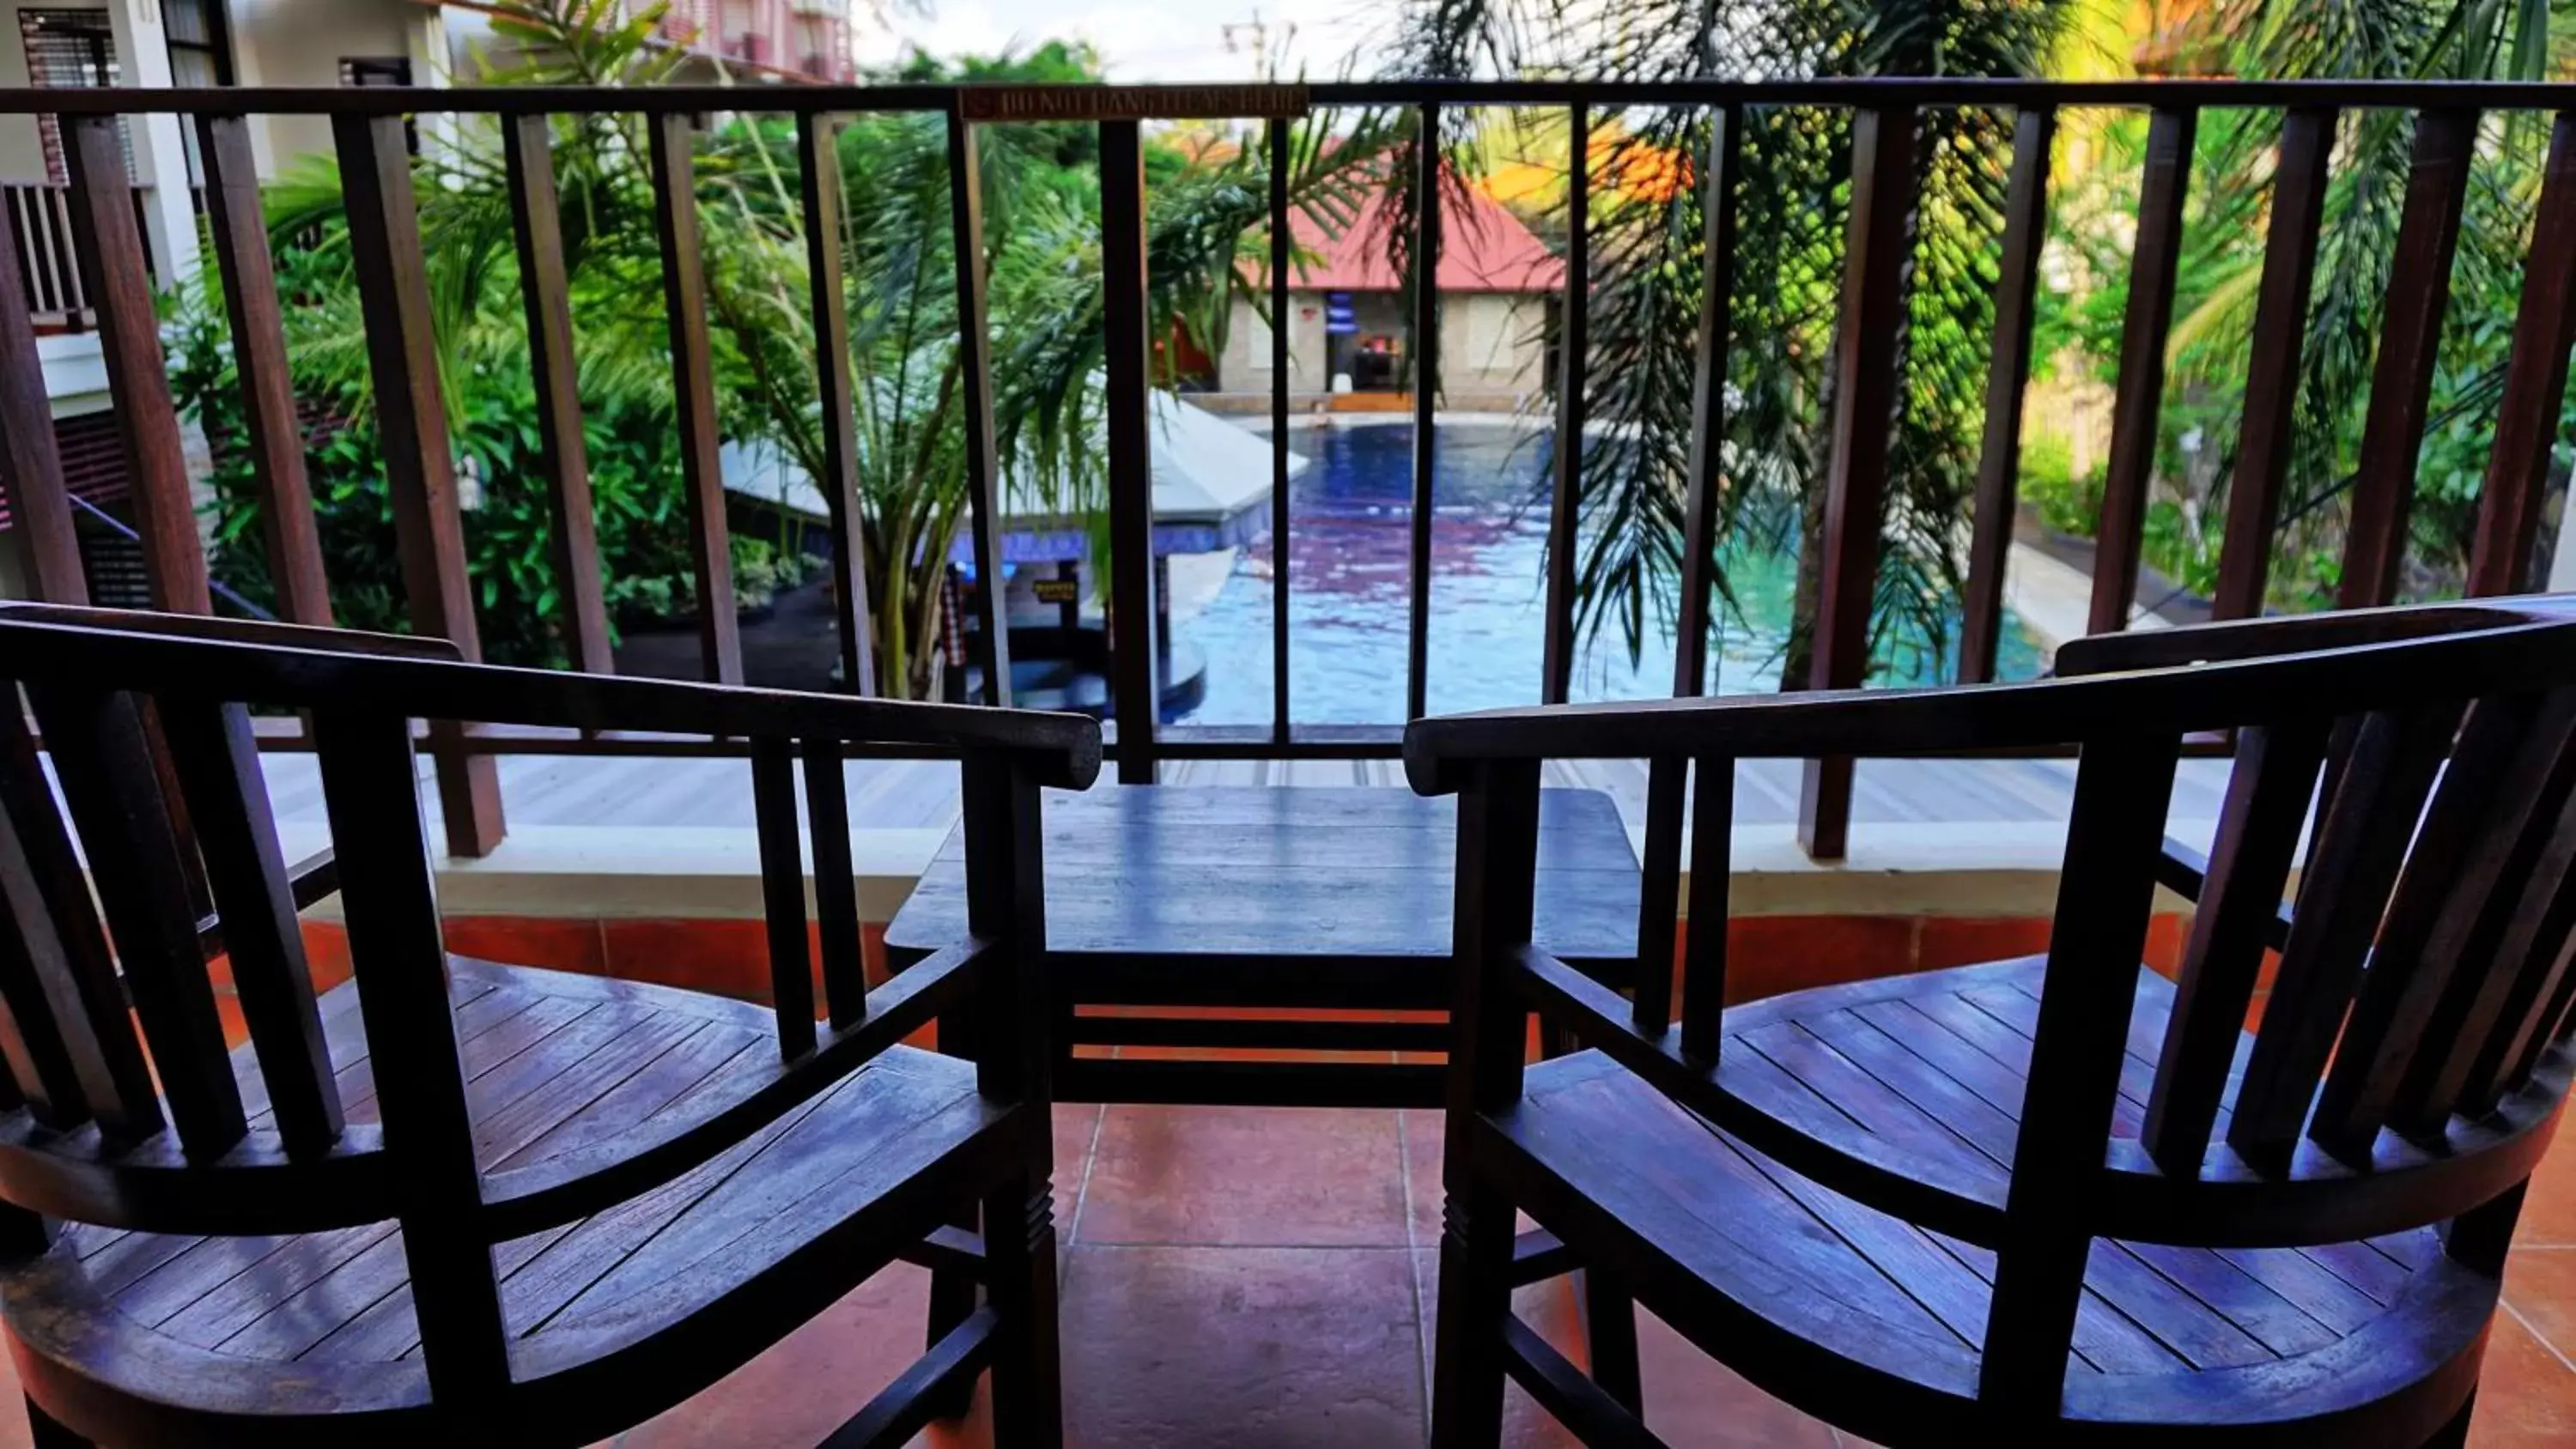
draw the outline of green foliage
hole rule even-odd
[[[1848,112],[1761,105],[1744,110],[1727,389],[1716,589],[1725,607],[1744,614],[1723,564],[1730,542],[1794,545],[1800,552],[1797,619],[1803,629],[1820,582],[1821,505],[1829,450],[1829,369],[1850,199],[1851,129]],[[1514,74],[1539,56],[1587,78],[1649,82],[1720,76],[2021,75],[2036,73],[2072,7],[2054,0],[1849,5],[1842,0],[1640,0],[1612,9],[1560,0],[1412,0],[1398,52],[1402,75]],[[1684,186],[1668,196],[1622,196],[1596,209],[1588,409],[1598,430],[1583,441],[1580,624],[1590,634],[1614,626],[1634,657],[1671,626],[1679,590],[1682,514],[1692,442],[1693,347],[1706,277],[1700,188]],[[2010,131],[2008,116],[1940,108],[1920,113],[1914,150],[1919,211],[1906,320],[1888,344],[1900,355],[1902,402],[1871,637],[1880,672],[1901,654],[1945,650],[1965,567],[1959,519],[1972,490]],[[1626,140],[1598,168],[1615,177],[1633,160],[1686,156],[1695,175],[1708,155],[1715,119],[1705,110],[1621,111]],[[1471,173],[1478,157],[1472,114],[1440,139],[1455,170]],[[1804,679],[1809,640],[1793,636],[1783,678]],[[1402,266],[1401,227],[1388,238]]]
[[[559,603],[553,559],[554,531],[540,450],[533,384],[523,357],[490,359],[454,395],[451,435],[464,492],[478,504],[463,513],[465,549],[486,656],[500,663],[561,664],[564,652],[551,626]],[[391,632],[410,631],[386,485],[382,441],[364,391],[308,360],[313,348],[294,348],[297,393],[317,420],[309,428],[305,456],[336,620],[344,626]],[[607,390],[586,398],[585,427],[603,572],[612,580],[685,570],[679,495],[668,484],[678,466],[668,398]],[[219,299],[210,295],[213,267],[199,271],[207,290],[183,294],[170,338],[173,392],[206,432],[214,453],[214,574],[264,608],[276,602],[247,453],[238,385]],[[313,260],[304,253],[285,253],[285,284],[291,291]]]
[[[2029,439],[2022,448],[2018,497],[2036,510],[2046,527],[2061,533],[2089,538],[2096,531],[2106,478],[2099,464],[2080,476],[2073,471],[2071,445],[2062,435],[2046,434]]]
[[[965,415],[946,124],[938,114],[872,114],[849,120],[836,138],[856,435],[854,470],[881,688],[918,697],[930,687],[943,573],[966,504]],[[606,590],[627,614],[694,608],[672,424],[669,355],[645,126],[633,114],[558,115],[552,141]],[[497,659],[551,660],[557,583],[500,139],[489,118],[466,118],[425,153],[414,173],[448,421],[460,466],[482,485],[465,530],[487,652]],[[1095,507],[1100,475],[1102,333],[1096,129],[1072,124],[982,127],[979,140],[994,416],[1002,474],[1060,506]],[[731,115],[695,143],[696,198],[720,427],[726,439],[768,446],[814,479],[827,478],[793,125],[777,117]],[[372,425],[367,362],[336,170],[316,159],[269,190],[269,221],[285,270],[296,393],[334,424],[317,430],[310,449],[336,607],[346,623],[399,624],[399,572]],[[1267,216],[1267,179],[1258,147],[1214,160],[1157,147],[1148,221],[1153,336],[1182,324],[1216,347],[1252,228]],[[499,85],[648,86],[668,79],[681,57],[652,41],[663,5],[627,9],[615,0],[501,0],[492,23],[512,58],[481,77]],[[208,286],[181,299],[183,395],[225,456],[239,456],[220,305]],[[1366,119],[1339,149],[1301,138],[1290,197],[1330,233],[1348,221],[1358,178],[1382,148]],[[1021,55],[943,63],[916,56],[877,81],[1098,80],[1095,54],[1056,43]],[[267,585],[246,479],[229,460],[219,484],[219,574],[257,598]],[[741,602],[793,581],[799,561],[753,553],[736,558]]]
[[[2156,486],[2145,555],[2148,565],[2184,583],[2214,578],[2220,537],[2195,521],[2222,512],[2243,408],[2254,310],[2268,232],[2277,113],[2207,111],[2193,156],[2165,403],[2158,420]],[[2413,123],[2403,112],[2361,112],[2339,118],[2304,338],[2285,504],[2273,542],[2269,602],[2292,610],[2329,606],[2337,582],[2348,495],[2357,466],[2411,154]],[[2546,122],[2496,116],[2484,124],[2473,165],[2410,514],[2410,565],[2400,591],[2415,597],[2457,593],[2466,569],[2539,183]],[[2536,79],[2563,72],[2570,38],[2551,32],[2552,6],[2467,0],[2353,0],[2322,6],[2231,0],[2205,16],[2210,58],[2246,78]],[[2052,219],[2052,246],[2084,281],[2071,294],[2043,294],[2040,355],[2074,357],[2079,375],[2113,379],[2126,289],[2127,232],[2115,219],[2134,215],[2143,118],[2125,117],[2105,127],[2100,161],[2062,187]],[[2195,467],[2181,443],[2197,435],[2208,455]],[[2576,426],[2576,408],[2562,412],[2558,437]],[[2564,452],[2553,464],[2553,486],[2565,478]]]

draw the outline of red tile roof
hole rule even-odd
[[[1544,293],[1563,287],[1564,265],[1514,214],[1481,192],[1471,190],[1463,203],[1455,190],[1443,194],[1444,247],[1436,274],[1441,292]],[[1397,291],[1401,282],[1386,256],[1384,224],[1387,202],[1384,192],[1371,192],[1337,237],[1327,237],[1322,227],[1302,210],[1291,214],[1292,239],[1307,259],[1291,264],[1290,282],[1298,290]],[[1256,285],[1267,285],[1267,265],[1257,260],[1245,265],[1245,275]],[[1258,237],[1266,257],[1267,232]]]

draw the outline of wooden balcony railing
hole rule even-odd
[[[1838,326],[1822,587],[1812,620],[1812,687],[1863,683],[1899,380],[1889,337],[1905,303],[1917,114],[1927,108],[1994,107],[2017,113],[1970,548],[1961,678],[1982,682],[1995,670],[2054,118],[2075,105],[2148,112],[2150,120],[2090,616],[2097,631],[2124,628],[2136,588],[2194,125],[2202,108],[2264,108],[2285,113],[2215,611],[2223,619],[2258,612],[2286,475],[2296,379],[2335,119],[2348,110],[2402,110],[2418,117],[2341,584],[2345,608],[2388,602],[2394,588],[2477,125],[2485,112],[2547,112],[2554,128],[2476,529],[2469,591],[2486,596],[2524,589],[2576,323],[2576,86],[2469,83],[2112,83],[1891,79],[1755,83],[1342,82],[1303,87],[887,87],[0,92],[0,114],[59,113],[72,166],[67,229],[0,206],[0,456],[32,587],[43,599],[78,603],[83,588],[32,346],[27,259],[72,242],[125,428],[145,557],[162,607],[204,612],[210,598],[114,115],[176,111],[197,128],[282,618],[327,623],[327,578],[311,520],[271,265],[242,117],[251,113],[329,115],[334,128],[413,627],[477,649],[404,120],[419,111],[495,116],[502,126],[564,583],[560,626],[576,668],[609,668],[546,117],[602,111],[647,115],[705,676],[741,678],[690,161],[695,117],[750,107],[797,121],[827,473],[844,678],[870,688],[839,235],[833,118],[855,112],[926,111],[947,117],[973,554],[986,581],[1002,577],[976,132],[1008,119],[1098,120],[1101,135],[1115,743],[1120,780],[1151,781],[1161,759],[1394,756],[1401,727],[1301,724],[1287,670],[1291,551],[1275,547],[1274,716],[1266,727],[1167,727],[1157,724],[1147,391],[1151,380],[1140,118],[1259,117],[1271,161],[1270,306],[1288,311],[1289,128],[1311,109],[1414,106],[1428,135],[1442,107],[1550,108],[1571,113],[1576,135],[1623,106],[1708,107],[1720,121],[1700,175],[1711,276],[1733,275],[1741,123],[1748,107],[1794,105],[1852,112],[1852,188]],[[1731,291],[1709,286],[1700,322],[1673,693],[1705,690]],[[743,740],[432,732],[451,848],[480,854],[503,833],[492,755],[509,752],[745,753]],[[1413,317],[1416,382],[1407,712],[1425,710],[1439,310],[1423,287]],[[1575,648],[1574,449],[1558,447],[1543,648],[1531,664],[1543,700],[1564,698]],[[1556,427],[1574,437],[1586,426],[1588,202],[1578,167],[1569,225]],[[1800,835],[1817,856],[1843,854],[1851,805],[1850,760],[1808,762]],[[1684,761],[1652,762],[1646,879],[1670,883],[1682,836]],[[1273,536],[1288,534],[1287,332],[1271,329]],[[1008,642],[989,586],[977,619],[987,702],[1009,703]],[[1418,177],[1416,258],[1440,252],[1442,197]]]

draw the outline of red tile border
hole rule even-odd
[[[450,952],[511,964],[543,967],[594,974],[606,974],[607,961],[601,923],[594,919],[514,916],[449,917],[441,922],[446,947]]]
[[[638,919],[601,922],[608,976],[671,985],[764,1002],[770,998],[769,965],[764,922],[742,919]]]
[[[1919,922],[1914,963],[1917,970],[1928,970],[2045,953],[2050,942],[2053,922],[2048,918],[1922,917]]]

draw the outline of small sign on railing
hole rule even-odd
[[[1193,85],[995,85],[962,86],[960,106],[966,120],[982,122],[1118,121],[1161,119],[1262,119],[1300,116],[1308,110],[1308,91],[1304,85],[1270,84]]]

